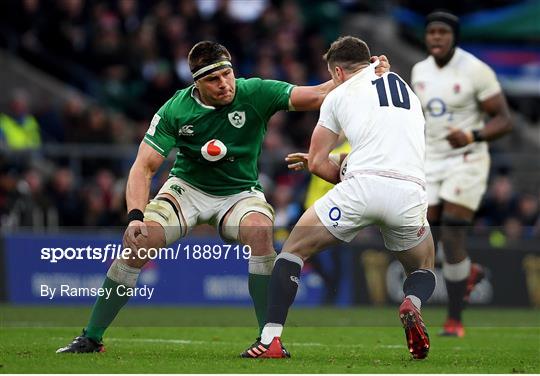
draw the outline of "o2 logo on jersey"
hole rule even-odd
[[[434,98],[430,100],[429,100],[426,106],[427,109],[429,113],[432,117],[438,117],[443,116],[446,112],[446,105],[442,99],[438,98]]]
[[[330,220],[334,222],[333,227],[337,227],[338,226],[338,222],[341,218],[342,214],[340,208],[336,207],[332,207],[330,210],[328,215]]]
[[[221,141],[216,139],[212,139],[202,146],[201,151],[202,156],[207,160],[213,162],[217,161],[225,157],[227,151],[227,147]]]

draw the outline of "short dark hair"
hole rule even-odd
[[[231,56],[228,50],[222,45],[216,42],[210,41],[201,41],[194,45],[190,51],[188,55],[188,61],[191,72],[193,73],[202,68],[215,62],[222,60],[231,60]]]
[[[339,65],[344,69],[348,71],[354,71],[361,65],[369,64],[371,55],[369,48],[365,42],[358,38],[350,36],[345,36],[339,38],[331,44],[330,48],[323,57],[330,67],[333,67]]]
[[[455,46],[459,41],[460,31],[460,22],[459,17],[445,10],[437,10],[431,13],[426,16],[425,25],[426,30],[428,25],[434,22],[439,22],[448,25],[451,29],[454,35],[454,41],[453,45]]]

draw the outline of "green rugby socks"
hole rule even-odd
[[[122,307],[126,304],[129,299],[129,296],[119,296],[117,292],[117,287],[121,285],[107,277],[106,277],[104,282],[102,288],[110,289],[110,295],[108,299],[106,295],[98,297],[94,305],[89,322],[85,330],[85,336],[99,342],[101,342],[104,332],[112,322]]]

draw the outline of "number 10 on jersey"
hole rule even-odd
[[[393,73],[389,73],[386,77],[388,82],[388,86],[393,106],[406,109],[410,109],[410,103],[409,96],[406,85],[397,75]],[[389,105],[388,97],[383,76],[379,79],[372,81],[372,84],[376,86],[377,92],[378,93],[380,106],[388,107]]]

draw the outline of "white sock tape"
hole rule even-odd
[[[462,261],[456,264],[450,264],[446,262],[443,263],[443,275],[446,280],[453,282],[457,282],[465,280],[470,275],[471,261],[468,257]]]
[[[276,258],[275,262],[276,262],[280,259],[285,259],[292,262],[297,263],[302,269],[304,264],[304,263],[302,259],[299,257],[291,253],[285,252],[281,252]]]
[[[137,282],[138,277],[142,269],[131,267],[119,262],[119,260],[115,260],[112,264],[107,273],[107,277],[116,282],[120,284],[124,285],[128,287],[135,287]]]
[[[248,266],[248,270],[250,274],[264,275],[271,275],[277,254],[274,251],[272,255],[259,256],[254,256],[252,255],[249,259]]]

